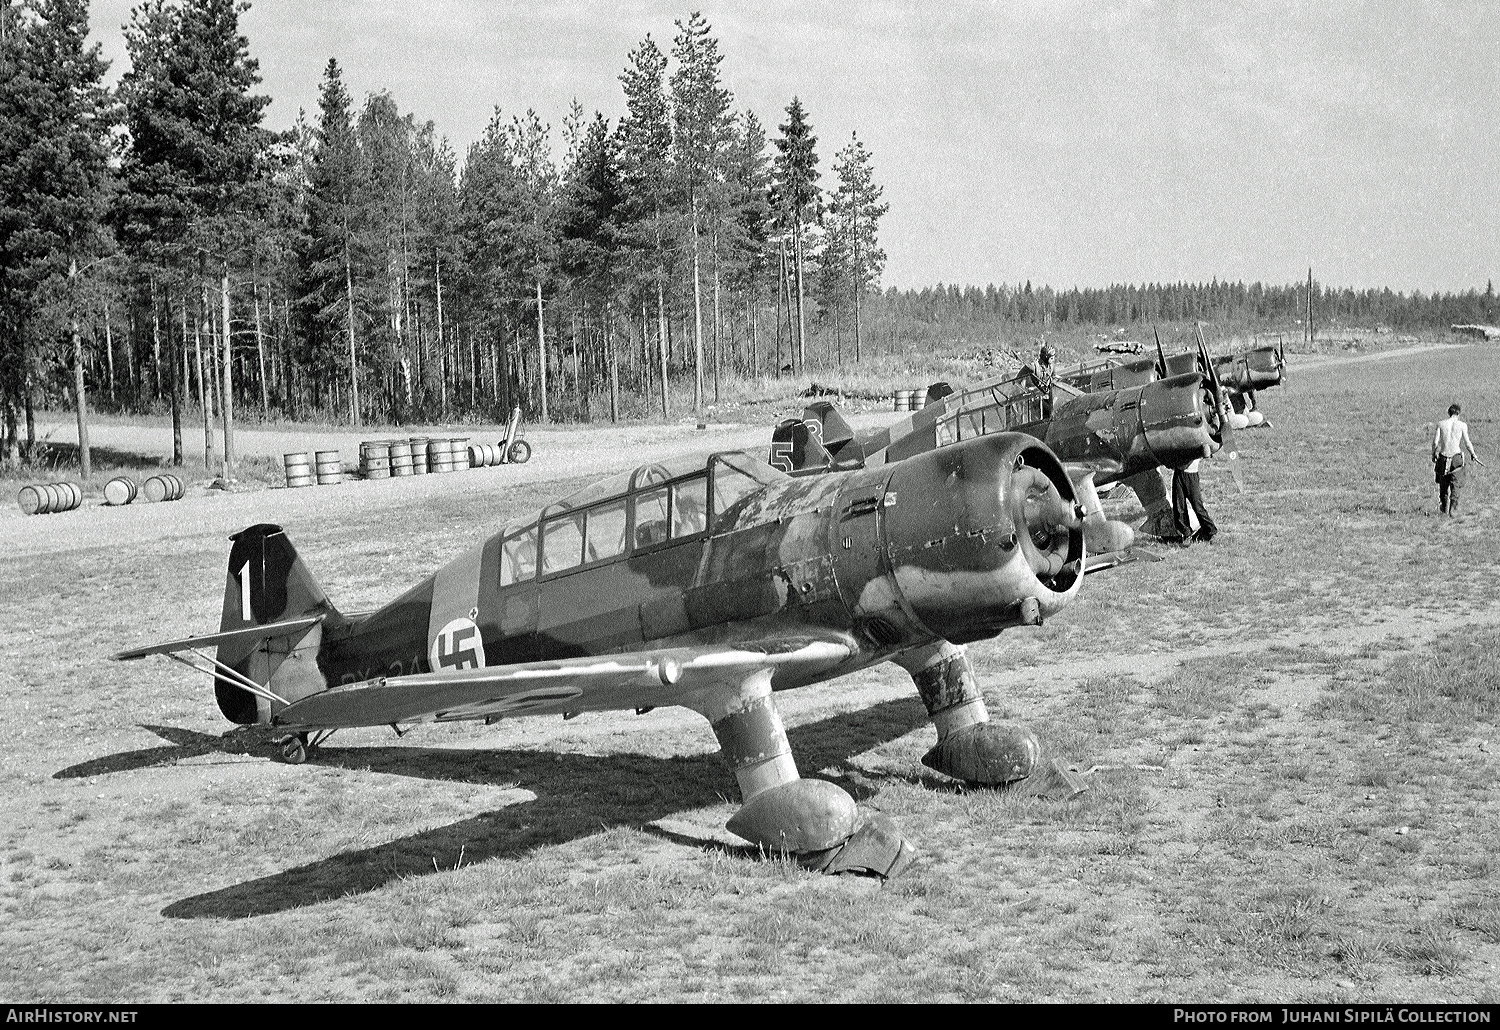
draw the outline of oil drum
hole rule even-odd
[[[402,439],[390,441],[388,447],[390,476],[395,477],[405,477],[413,475],[413,458],[411,441]]]
[[[286,483],[287,487],[291,488],[312,486],[314,482],[313,473],[309,456],[307,452],[284,453],[284,464]],[[165,498],[157,497],[151,500],[161,500]]]
[[[109,480],[104,487],[104,495],[106,504],[113,506],[125,505],[131,503],[138,494],[138,488],[136,483],[131,477],[119,476]]]
[[[317,451],[315,455],[315,463],[316,481],[318,485],[336,485],[341,483],[343,472],[340,452],[336,449],[326,451]]]

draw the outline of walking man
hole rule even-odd
[[[1205,508],[1201,494],[1199,475],[1200,457],[1174,471],[1173,484],[1173,508],[1180,547],[1187,547],[1195,540],[1211,544],[1218,531],[1216,524]],[[1199,527],[1196,533],[1192,531],[1189,513],[1189,506],[1197,519]]]
[[[1438,423],[1432,445],[1432,456],[1435,466],[1435,477],[1440,492],[1440,511],[1451,518],[1457,516],[1460,490],[1464,483],[1465,473],[1464,451],[1467,450],[1468,458],[1481,465],[1469,436],[1467,424],[1460,419],[1461,405],[1454,403],[1448,407],[1448,417]]]

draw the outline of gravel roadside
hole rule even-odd
[[[79,510],[26,517],[10,497],[0,508],[0,556],[34,555],[95,547],[106,541],[114,545],[232,533],[257,522],[290,523],[311,519],[335,520],[353,513],[420,503],[426,497],[489,494],[522,485],[604,476],[683,453],[740,449],[763,458],[771,430],[766,425],[712,424],[700,431],[689,425],[642,425],[571,427],[526,427],[524,434],[534,451],[528,463],[385,480],[348,480],[335,487],[249,489],[228,491],[210,488],[208,479],[189,483],[185,497],[177,502],[150,504],[140,497],[132,504],[112,508],[89,498]],[[234,435],[239,454],[279,457],[286,452],[339,449],[346,467],[356,462],[360,440],[389,437],[395,433],[243,429]],[[92,444],[145,455],[171,456],[170,428],[106,423],[89,427]],[[474,441],[500,438],[501,427],[412,427],[399,430],[403,436],[468,436]],[[39,436],[67,442],[75,438],[72,423],[39,423]],[[860,428],[883,425],[894,417],[890,412],[866,412],[850,418]],[[201,435],[184,436],[189,448],[201,443]]]

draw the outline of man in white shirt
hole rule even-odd
[[[1432,457],[1435,464],[1435,477],[1440,493],[1440,511],[1451,517],[1457,517],[1460,490],[1464,483],[1465,473],[1464,450],[1468,453],[1468,458],[1480,464],[1469,437],[1467,424],[1460,419],[1461,406],[1456,403],[1447,408],[1449,417],[1438,423],[1432,445]]]

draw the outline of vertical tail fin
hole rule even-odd
[[[296,634],[219,645],[218,660],[290,702],[327,687],[316,659],[328,621],[343,622],[340,616],[279,525],[258,524],[233,535],[220,628],[221,632],[318,615],[331,617]],[[232,721],[244,724],[268,722],[273,703],[249,692],[222,675],[215,678],[215,695],[222,713]]]
[[[827,452],[835,458],[842,457],[841,452],[855,437],[854,431],[833,404],[824,400],[807,405],[803,414],[803,420]]]

